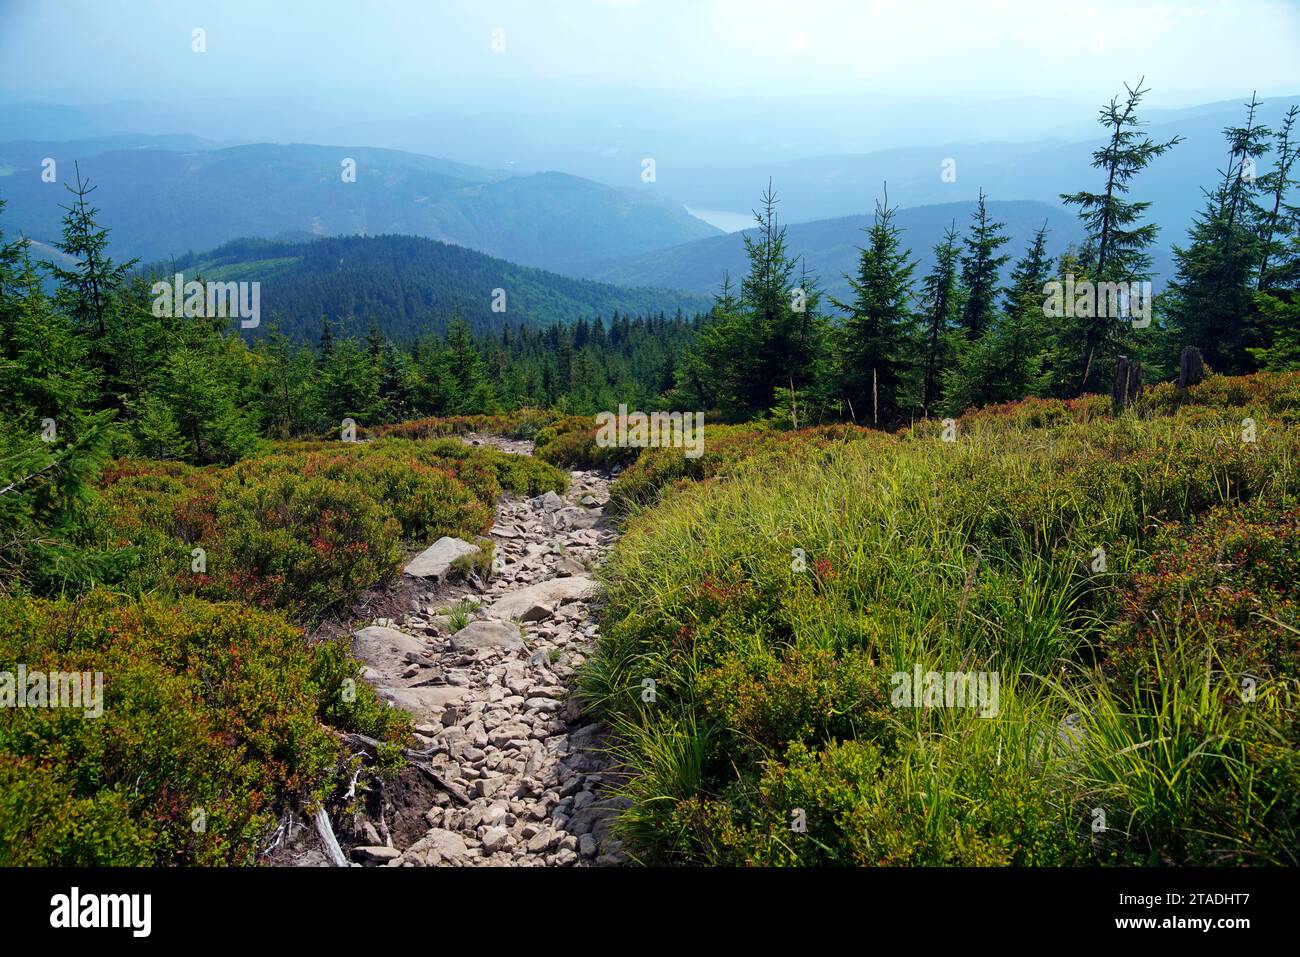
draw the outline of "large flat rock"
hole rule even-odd
[[[414,577],[443,580],[456,560],[464,556],[477,554],[481,551],[478,546],[458,538],[444,536],[411,560],[404,568],[404,574]]]
[[[400,657],[407,652],[423,653],[427,650],[426,644],[421,640],[392,628],[372,625],[361,629],[354,633],[354,653],[365,662],[379,662],[394,656]]]
[[[458,704],[466,697],[470,689],[465,687],[447,686],[427,686],[411,688],[391,687],[376,687],[376,693],[383,699],[392,702],[395,706],[414,714],[425,714],[429,712],[442,710],[451,705]]]
[[[566,506],[554,512],[554,521],[557,528],[584,529],[595,527],[601,520],[603,513],[599,510],[593,510],[572,506]]]
[[[518,619],[536,607],[547,608],[551,610],[575,600],[593,597],[597,589],[595,581],[588,576],[576,575],[569,577],[550,579],[504,595],[491,605],[486,612],[490,617],[506,621]]]
[[[474,621],[453,635],[450,640],[452,648],[459,652],[483,649],[520,650],[524,648],[519,629],[512,624],[502,621]]]

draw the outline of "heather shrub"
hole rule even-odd
[[[406,736],[408,722],[378,701],[365,683],[356,681],[354,702],[340,702],[342,680],[359,675],[343,644],[308,646],[300,630],[278,615],[229,603],[213,604],[195,599],[130,601],[98,589],[78,600],[0,599],[0,670],[102,672],[102,714],[95,717],[73,708],[0,708],[0,864],[86,866],[251,863],[285,808],[321,800],[342,753],[321,719],[397,742]]]
[[[596,437],[597,428],[592,417],[583,417],[578,427],[563,431],[545,430],[537,436],[537,454],[542,460],[559,467],[570,469],[600,469],[609,470],[617,466],[623,466],[635,460],[644,451],[638,448],[623,446],[601,446],[597,444]]]
[[[106,469],[81,531],[82,540],[103,548],[127,549],[129,572],[121,584],[131,588],[196,594],[213,599],[240,599],[263,607],[280,609],[300,620],[313,620],[348,603],[363,591],[393,579],[408,547],[422,547],[447,534],[471,540],[490,529],[497,499],[505,492],[528,495],[567,487],[567,476],[546,463],[484,447],[471,447],[456,439],[420,441],[385,439],[367,443],[313,442],[278,443],[270,453],[223,468],[197,468],[176,463],[121,460]]]
[[[294,616],[308,618],[339,606],[365,589],[389,579],[397,572],[404,554],[399,521],[372,498],[358,493],[357,485],[322,478],[279,475],[237,487],[216,505],[215,519],[218,535],[207,555],[207,571],[196,576],[197,591],[204,595],[238,596],[259,605],[284,609]]]

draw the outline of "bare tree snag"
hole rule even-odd
[[[1177,383],[1177,387],[1181,392],[1200,382],[1204,378],[1205,370],[1201,353],[1198,348],[1191,346],[1185,346],[1181,353],[1179,363],[1179,373]]]
[[[1142,394],[1141,364],[1139,360],[1132,360],[1122,355],[1117,361],[1115,377],[1111,393],[1113,413],[1117,415],[1125,408],[1131,405]]]

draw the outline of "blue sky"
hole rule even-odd
[[[112,0],[0,0],[0,90],[62,100],[119,97],[261,96],[269,92],[347,102],[364,95],[381,110],[440,105],[471,95],[518,103],[619,87],[709,95],[879,92],[939,96],[1052,95],[1089,102],[1112,95],[1118,78],[1148,77],[1152,105],[1175,105],[1238,96],[1243,86],[1275,93],[1300,91],[1300,4],[1293,0],[888,0],[519,0],[373,0],[345,3],[328,0]],[[206,54],[191,52],[194,28],[206,30]],[[504,30],[505,52],[492,52],[493,30]]]

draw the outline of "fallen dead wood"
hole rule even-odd
[[[317,832],[320,837],[327,856],[335,867],[349,867],[350,865],[342,850],[334,833],[328,814],[322,804],[314,816],[314,821]]]

